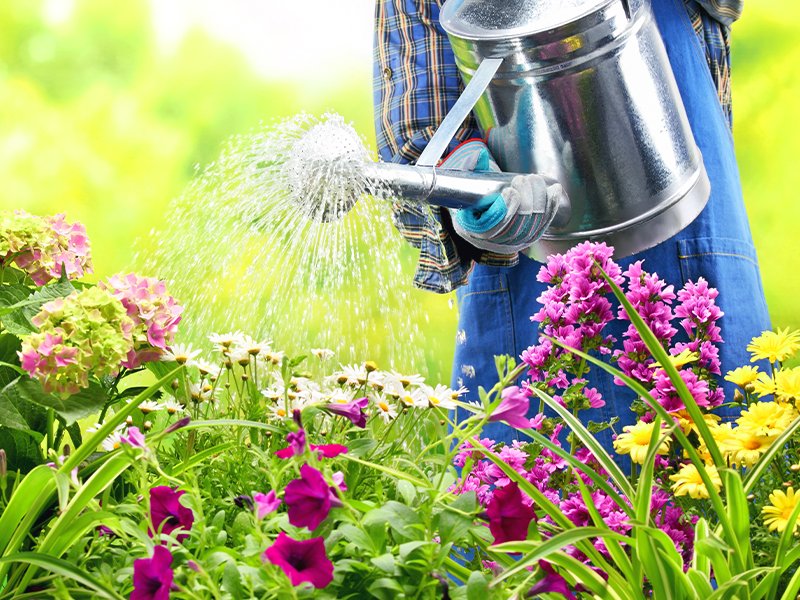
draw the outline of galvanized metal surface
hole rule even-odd
[[[572,212],[567,224],[552,226],[528,254],[540,260],[550,253],[563,251],[582,240],[602,240],[615,245],[618,257],[638,252],[671,237],[695,218],[706,204],[710,188],[649,3],[637,0],[543,0],[447,0],[441,12],[441,22],[448,34],[465,82],[485,58],[503,58],[503,63],[474,111],[496,161],[504,171],[545,174],[561,182],[570,197]]]

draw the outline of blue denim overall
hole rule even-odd
[[[643,259],[645,271],[655,272],[678,291],[686,281],[703,277],[720,292],[717,302],[725,314],[719,322],[724,340],[720,350],[722,373],[750,362],[745,348],[750,339],[770,326],[757,260],[745,211],[731,132],[718,99],[702,47],[681,0],[654,0],[653,8],[696,141],[701,151],[711,184],[711,196],[701,215],[679,234],[653,248],[618,262],[624,270],[633,261]],[[463,385],[470,389],[467,400],[476,400],[479,386],[489,389],[498,381],[493,356],[505,353],[516,357],[537,340],[537,325],[528,318],[540,307],[536,300],[545,287],[535,280],[541,264],[521,255],[518,266],[505,268],[476,265],[469,282],[457,292],[460,313],[452,380],[454,386]],[[594,367],[589,376],[590,384],[598,389],[606,401],[605,407],[580,413],[584,421],[608,421],[615,415],[621,419],[615,430],[636,420],[629,407],[636,395],[626,388],[614,385],[610,377]],[[503,423],[491,423],[482,434],[499,442],[525,438]],[[620,341],[627,324],[614,322],[606,329]],[[604,447],[611,451],[611,431],[599,435]],[[733,385],[725,382],[726,401],[732,399]],[[532,402],[532,414],[538,407],[538,402]]]

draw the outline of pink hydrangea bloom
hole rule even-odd
[[[0,215],[0,263],[12,262],[30,277],[36,285],[42,286],[64,275],[71,280],[80,278],[92,271],[89,241],[84,226],[79,223],[67,223],[63,213],[48,217],[38,217],[21,210],[13,213]]]
[[[142,277],[131,273],[126,275],[116,275],[99,284],[101,288],[109,290],[123,305],[129,318],[133,321],[134,327],[132,332],[134,343],[123,365],[127,368],[135,368],[146,362],[157,360],[164,351],[173,344],[183,309],[167,291],[165,282],[152,277]]]

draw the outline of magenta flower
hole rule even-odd
[[[288,515],[290,524],[297,527],[307,527],[313,531],[327,516],[331,507],[341,505],[335,492],[329,485],[320,472],[307,464],[303,464],[300,470],[301,477],[290,482],[285,489],[284,499],[288,507]]]
[[[191,529],[194,521],[193,512],[188,508],[180,504],[179,499],[186,492],[175,490],[168,486],[158,486],[150,489],[150,506],[151,520],[154,531],[160,530],[166,534],[170,534],[177,529],[183,529],[184,531],[175,536],[179,543],[188,537],[187,531]]]
[[[487,508],[487,513],[489,520],[489,528],[495,540],[495,544],[526,539],[529,525],[535,517],[535,512],[532,506],[526,504],[525,499],[516,482],[513,482],[506,486],[495,490]]]
[[[529,408],[529,400],[528,393],[523,389],[517,386],[511,386],[504,389],[501,394],[501,402],[489,417],[489,422],[498,421],[503,421],[515,428],[526,429],[531,427],[531,420],[526,416]]]
[[[126,433],[120,436],[120,441],[122,444],[126,444],[134,448],[138,448],[144,450],[148,450],[144,436],[138,428],[134,426],[127,429]]]
[[[282,502],[280,498],[278,498],[274,490],[266,494],[257,492],[253,494],[253,500],[255,504],[258,519],[263,519],[266,515],[276,511]]]
[[[279,567],[288,577],[292,585],[296,586],[306,582],[319,589],[327,586],[333,580],[333,564],[326,554],[323,537],[317,537],[305,541],[295,540],[281,532],[275,542],[262,554],[262,558]]]
[[[168,600],[173,581],[173,571],[171,567],[173,556],[166,547],[159,545],[154,547],[153,557],[134,560],[133,584],[134,588],[130,600]]]
[[[352,401],[348,403],[334,403],[324,406],[328,411],[334,414],[348,418],[356,426],[362,428],[366,427],[366,415],[363,409],[368,406],[369,400],[366,396]]]
[[[290,445],[274,453],[279,458],[285,459],[305,453],[306,439],[305,430],[299,429],[296,433],[290,432],[287,436],[287,441]],[[312,452],[316,452],[318,458],[332,458],[348,451],[348,447],[338,444],[320,445],[310,444],[309,447]]]
[[[566,580],[554,570],[552,566],[546,561],[539,561],[539,566],[546,575],[536,583],[528,592],[528,597],[536,597],[540,594],[547,593],[555,593],[562,594],[565,600],[578,600],[572,592]]]

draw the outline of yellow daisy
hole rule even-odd
[[[684,433],[688,435],[692,430],[699,435],[699,431],[687,409],[670,413]],[[721,418],[719,416],[708,413],[703,415],[703,418],[707,425],[712,429],[717,426]]]
[[[796,331],[789,333],[789,329],[775,331],[765,331],[759,336],[753,338],[747,347],[747,351],[752,354],[751,363],[758,360],[765,359],[772,363],[776,361],[783,361],[793,355],[800,347],[800,332]]]
[[[775,393],[778,398],[785,401],[796,400],[800,399],[800,367],[796,367],[791,369],[781,369],[776,373],[774,382],[775,386]]]
[[[688,495],[692,498],[698,499],[705,498],[709,498],[709,493],[703,481],[697,468],[694,464],[689,463],[683,466],[678,473],[670,476],[670,480],[676,482],[671,486],[676,496]],[[715,466],[706,466],[705,469],[709,476],[717,491],[721,490],[722,482]]]
[[[776,384],[772,377],[765,373],[759,373],[757,379],[752,384],[754,393],[760,397],[763,396],[776,394]]]
[[[654,423],[646,423],[639,421],[635,425],[623,427],[623,433],[617,436],[613,443],[615,451],[619,454],[630,454],[631,460],[635,463],[642,464],[646,458],[653,430]],[[661,455],[666,454],[669,450],[669,439],[665,439],[659,445],[656,453]]]
[[[733,383],[742,388],[756,380],[759,374],[758,367],[750,366],[746,366],[740,367],[732,371],[728,371],[725,377],[725,380]]]
[[[796,495],[792,487],[788,487],[785,492],[782,490],[774,490],[769,497],[771,504],[762,508],[762,514],[764,517],[764,524],[769,527],[770,531],[784,532],[788,524],[788,520],[795,507],[800,499],[800,494]],[[798,531],[799,521],[795,521],[794,526],[794,532]]]
[[[748,467],[752,467],[768,449],[771,445],[775,437],[758,436],[746,430],[740,428],[736,428],[732,437],[726,441],[723,451],[732,464]]]
[[[793,421],[797,416],[797,412],[792,405],[783,405],[773,402],[756,402],[741,412],[741,416],[736,421],[741,432],[745,431],[759,437],[770,437],[780,435]]]
[[[676,355],[670,355],[669,359],[673,366],[678,369],[685,365],[699,360],[700,356],[699,352],[693,352],[688,349],[685,349]],[[652,363],[649,368],[661,368],[661,365],[657,363]]]

